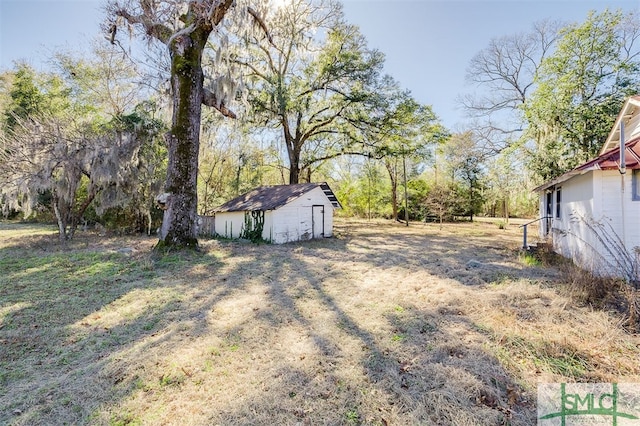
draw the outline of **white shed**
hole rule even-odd
[[[540,195],[539,209],[542,220],[541,237],[549,236],[555,251],[573,260],[582,267],[600,275],[619,276],[633,279],[640,251],[640,96],[633,96],[626,101],[598,157],[536,188]],[[621,160],[621,145],[625,148]]]
[[[277,244],[295,241],[329,237],[333,236],[333,209],[342,208],[335,195],[326,182],[287,185],[265,186],[259,187],[220,206],[215,211],[210,233],[227,238],[248,238],[248,232],[257,232],[265,240]]]

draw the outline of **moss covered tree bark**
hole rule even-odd
[[[208,35],[207,30],[199,30],[186,37],[178,37],[170,44],[171,60],[171,82],[173,97],[172,127],[166,136],[169,158],[165,188],[166,194],[164,206],[165,210],[160,235],[160,245],[193,247],[197,246],[196,230],[197,208],[197,178],[200,132],[200,125],[203,95],[203,73],[201,65],[202,54]]]
[[[129,25],[141,27],[146,35],[163,43],[168,47],[171,59],[171,83],[173,102],[172,127],[166,136],[169,158],[165,192],[158,199],[164,210],[163,220],[158,247],[197,248],[197,178],[202,104],[214,107],[225,116],[235,118],[234,114],[217,95],[203,87],[202,55],[209,36],[215,27],[219,25],[233,4],[234,0],[189,1],[185,14],[176,2],[148,1],[135,2],[131,1],[122,6],[112,2],[112,14],[124,18]],[[117,22],[110,29],[114,39],[117,29]],[[247,10],[251,15],[256,14],[251,10]]]

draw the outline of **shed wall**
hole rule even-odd
[[[263,234],[265,240],[278,244],[295,241],[306,240],[313,238],[313,225],[315,219],[317,228],[322,222],[324,232],[322,236],[327,237],[332,237],[334,207],[323,192],[322,188],[318,187],[278,209],[265,212]],[[214,217],[200,217],[202,235],[216,235],[227,238],[239,238],[243,230],[245,219],[245,212],[217,212]],[[321,213],[321,217],[313,217],[317,216]],[[318,206],[322,206],[321,210]]]
[[[215,214],[215,225],[214,229],[216,235],[226,238],[239,238],[241,234],[244,224],[245,216],[245,212],[219,212]]]
[[[273,242],[278,244],[295,241],[306,240],[313,238],[313,206],[323,205],[324,214],[324,236],[329,238],[332,234],[333,218],[333,212],[334,208],[320,187],[318,187],[282,207],[277,209],[272,212],[272,219],[268,228],[265,218],[265,228],[264,232],[265,238],[271,236]]]

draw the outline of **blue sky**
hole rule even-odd
[[[556,0],[552,1],[510,0],[414,0],[410,1],[370,0],[343,0],[346,18],[359,26],[371,45],[386,54],[386,71],[393,76],[421,102],[431,105],[445,126],[452,128],[464,121],[464,114],[457,108],[455,100],[458,95],[475,89],[465,85],[465,70],[471,58],[494,38],[529,30],[533,22],[548,18],[577,22],[584,21],[589,10],[619,9],[640,11],[640,0]],[[14,60],[23,59],[40,68],[44,60],[57,47],[76,49],[86,48],[90,39],[98,34],[102,15],[101,0],[0,0],[0,70],[10,69]]]

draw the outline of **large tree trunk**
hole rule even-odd
[[[176,37],[170,46],[171,60],[171,80],[174,104],[171,129],[166,136],[169,158],[165,189],[166,193],[163,220],[158,247],[178,247],[197,248],[197,179],[201,114],[203,98],[203,73],[201,65],[202,53],[208,35],[205,31],[197,30],[187,36]]]
[[[295,162],[292,160],[290,164],[289,172],[289,184],[298,184],[299,182],[300,172],[299,163]]]
[[[293,141],[293,145],[292,149],[288,150],[290,167],[289,168],[289,184],[296,184],[300,183],[300,176],[301,172],[300,163],[300,159],[301,151],[296,141]]]
[[[235,2],[231,0],[208,0],[168,3],[172,12],[180,12],[179,20],[185,25],[180,29],[173,29],[172,25],[179,26],[178,22],[169,22],[166,26],[164,21],[172,15],[159,14],[152,1],[126,2],[122,8],[117,0],[109,0],[109,4],[115,15],[124,18],[130,25],[141,25],[147,34],[167,45],[171,59],[171,80],[173,103],[172,127],[166,136],[169,158],[165,193],[158,196],[157,200],[165,210],[157,247],[197,248],[197,180],[202,103],[215,108],[225,116],[235,118],[235,114],[227,108],[223,99],[219,99],[217,93],[207,90],[203,86],[202,54],[211,31],[219,25]],[[247,13],[251,14],[261,29],[266,30],[266,26],[258,14],[252,8],[247,8]],[[112,44],[115,37],[117,25],[113,25],[111,34]],[[134,3],[138,3],[140,7],[134,7]],[[183,12],[185,3],[188,9]]]

